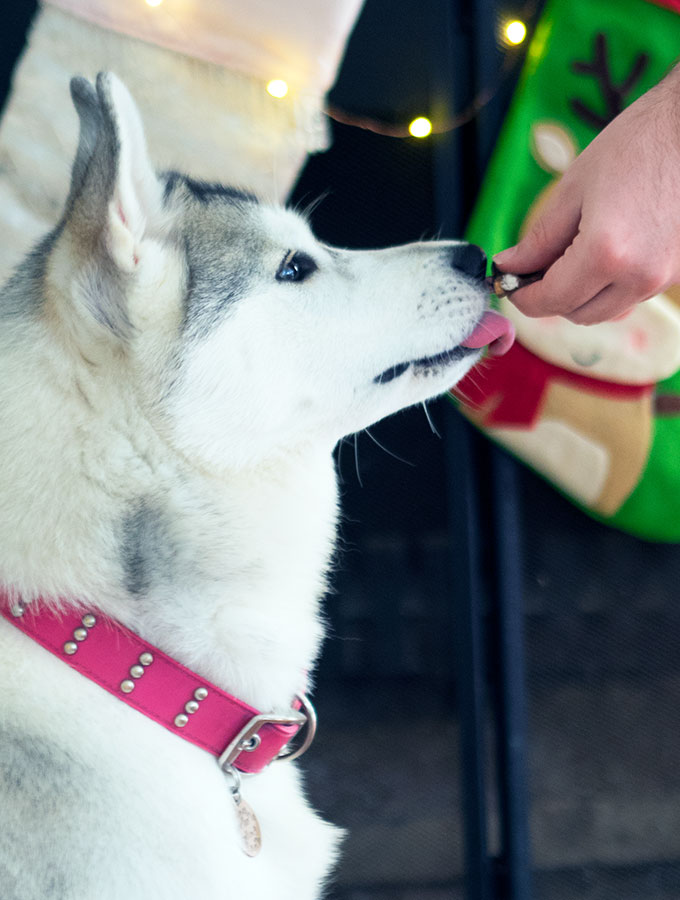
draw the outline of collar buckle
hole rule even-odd
[[[305,729],[304,738],[299,746],[290,751],[287,744],[274,759],[287,760],[297,759],[310,747],[316,731],[316,713],[310,699],[304,694],[295,694],[301,706],[300,711],[292,711],[290,715],[280,716],[268,714],[258,714],[251,719],[233,739],[218,758],[217,763],[223,771],[227,772],[231,769],[242,752],[251,752],[259,747],[261,740],[259,733],[266,724],[290,726],[297,725]]]

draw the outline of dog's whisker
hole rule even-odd
[[[415,463],[412,462],[403,458],[391,451],[378,441],[370,431],[369,428],[365,428],[364,431],[371,440],[381,449],[389,455],[395,459],[408,465],[415,468]]]
[[[322,202],[326,200],[331,193],[331,189],[326,189],[320,193],[317,197],[308,202],[304,207],[303,205],[308,195],[308,194],[303,195],[294,205],[291,209],[296,213],[306,219],[310,218]]]
[[[468,406],[472,405],[472,401],[468,394],[462,390],[458,387],[456,387],[456,393],[453,395],[456,400],[460,400]]]
[[[469,373],[467,377],[468,377],[472,386],[477,390],[481,390],[480,383],[476,380],[475,376]],[[468,398],[462,390],[461,391],[460,385],[456,385],[456,393],[465,399],[467,403],[471,402],[469,396]]]
[[[437,437],[441,439],[441,435],[435,426],[430,414],[427,404],[427,401],[423,401],[421,405],[424,411],[431,430]]]
[[[308,204],[301,212],[302,216],[305,218],[311,217],[318,207],[331,195],[331,189],[326,189],[315,199]]]
[[[473,369],[467,376],[472,386],[476,389],[480,389],[480,384],[477,378],[477,372],[476,374]],[[456,390],[460,390],[460,385],[456,385]]]
[[[359,468],[358,451],[358,435],[356,432],[354,435],[354,449],[355,467],[358,481],[360,486],[363,488],[363,483],[361,477]]]

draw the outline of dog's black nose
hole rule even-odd
[[[485,253],[481,248],[476,245],[468,243],[462,243],[453,248],[452,255],[452,264],[455,269],[459,270],[473,278],[483,279],[486,275],[487,258]]]

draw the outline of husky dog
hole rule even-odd
[[[482,345],[507,338],[507,328],[487,311],[483,253],[465,242],[420,243],[376,252],[339,251],[316,241],[302,217],[221,185],[198,182],[174,172],[157,174],[148,159],[140,116],[126,88],[111,74],[100,74],[95,85],[76,77],[70,89],[80,120],[80,137],[63,218],[18,269],[0,296],[0,587],[29,607],[47,603],[90,608],[117,620],[204,677],[260,710],[284,713],[312,670],[322,636],[318,606],[333,553],[338,504],[332,450],[338,438],[448,389],[479,359]],[[226,900],[309,900],[319,897],[342,836],[306,805],[295,763],[277,762],[243,782],[242,792],[260,820],[264,847],[254,860],[242,854],[227,780],[209,754],[163,729],[56,658],[0,617],[0,894],[4,900]]]

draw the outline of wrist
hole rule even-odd
[[[680,62],[675,65],[661,81],[645,95],[639,99],[643,100],[646,95],[652,100],[651,104],[646,105],[648,111],[652,113],[654,122],[661,133],[672,138],[680,137]]]

